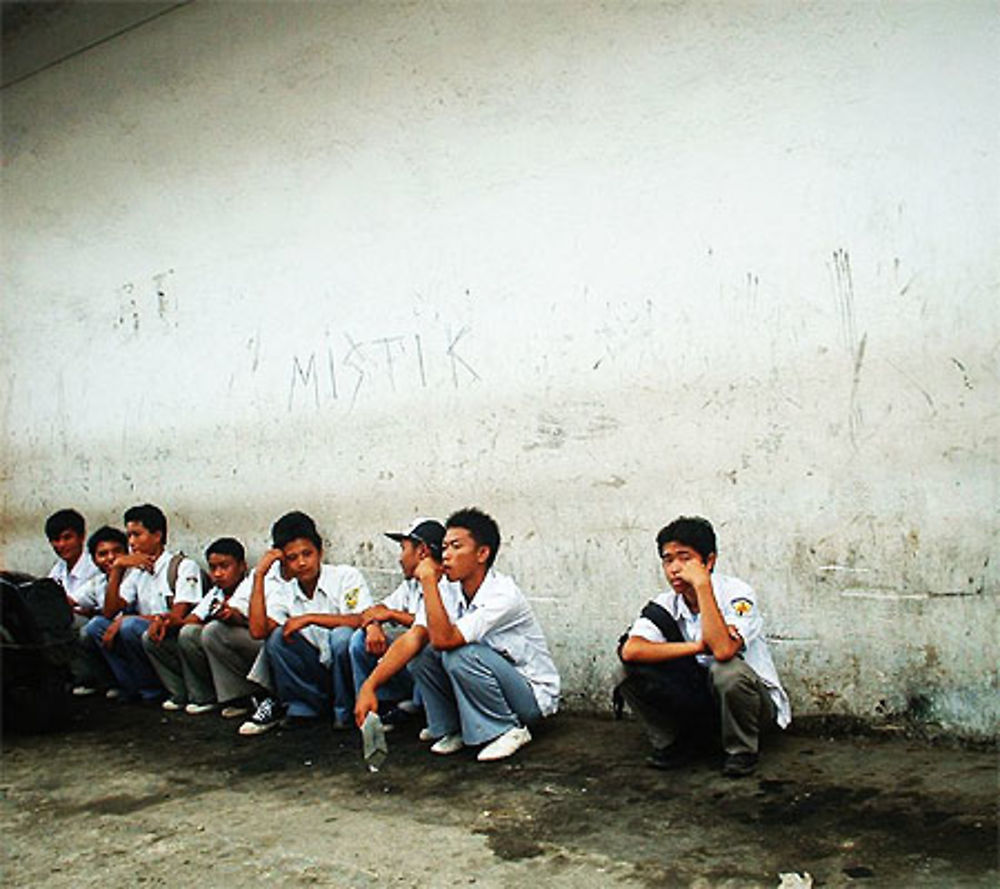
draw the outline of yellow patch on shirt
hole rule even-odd
[[[356,587],[346,592],[345,597],[345,604],[348,609],[351,610],[355,609],[358,603],[360,588]]]
[[[731,606],[738,616],[745,617],[752,612],[753,604],[748,598],[741,597],[731,601]]]

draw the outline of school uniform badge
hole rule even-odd
[[[739,597],[731,601],[731,606],[735,612],[740,617],[746,617],[752,611],[753,605],[752,601],[744,597]]]
[[[345,595],[345,601],[346,607],[350,610],[354,610],[358,604],[360,588],[358,586],[347,591]]]

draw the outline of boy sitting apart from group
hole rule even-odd
[[[492,569],[500,543],[499,527],[490,516],[474,508],[458,511],[447,519],[442,564],[425,557],[413,571],[422,586],[424,602],[412,628],[393,644],[361,688],[355,708],[356,723],[361,728],[368,713],[377,710],[377,689],[408,662],[423,697],[429,725],[421,737],[437,739],[430,749],[437,754],[452,754],[466,745],[485,745],[476,756],[481,762],[507,758],[532,739],[528,727],[557,711],[560,682],[543,634],[527,600],[512,579]],[[461,584],[457,601],[452,601],[448,587],[441,582],[442,571],[447,580]]]
[[[45,523],[45,534],[58,560],[49,572],[48,577],[60,583],[72,603],[79,588],[100,572],[85,546],[85,521],[83,516],[74,509],[61,509],[48,517]]]
[[[790,723],[790,708],[764,639],[763,624],[753,589],[740,579],[712,573],[717,559],[716,536],[710,523],[701,517],[680,517],[659,531],[656,542],[663,570],[672,591],[659,595],[644,608],[618,650],[627,675],[617,689],[644,724],[654,750],[647,762],[658,769],[687,768],[696,754],[720,735],[725,755],[723,773],[730,777],[750,775],[757,767],[760,732],[774,725],[784,728]]]
[[[163,697],[163,688],[144,650],[143,636],[148,630],[154,639],[162,639],[167,627],[179,623],[187,613],[202,597],[202,578],[200,568],[193,560],[166,550],[167,522],[163,512],[153,504],[131,507],[124,515],[126,534],[131,551],[116,558],[110,568],[102,615],[93,618],[84,630],[93,642],[99,646],[116,679],[125,700],[157,701]]]
[[[227,537],[214,541],[205,551],[213,586],[189,613],[179,620],[170,615],[157,624],[162,634],[157,641],[153,637],[153,624],[143,638],[145,651],[168,693],[161,706],[167,710],[183,709],[189,714],[196,715],[214,710],[217,705],[210,664],[203,646],[203,630],[226,606],[230,598],[246,575],[245,549],[235,538]]]
[[[251,719],[240,725],[240,735],[256,735],[270,730],[286,717],[285,722],[316,719],[329,711],[332,696],[335,727],[346,727],[355,700],[349,653],[351,634],[361,625],[361,613],[371,605],[371,595],[362,574],[354,566],[322,564],[323,545],[313,519],[297,510],[279,518],[272,527],[273,548],[264,554],[256,567],[250,601],[249,626],[252,637],[265,640],[264,653],[276,694],[261,701]],[[269,601],[265,595],[265,579],[274,564],[281,561],[291,581],[277,588]]]

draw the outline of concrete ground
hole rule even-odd
[[[781,872],[810,872],[817,887],[997,887],[997,752],[890,736],[830,736],[801,729],[771,741],[756,777],[725,780],[712,760],[683,775],[658,772],[643,766],[646,745],[636,722],[563,714],[549,721],[527,748],[503,763],[479,764],[469,750],[448,758],[432,756],[416,737],[417,725],[390,735],[390,758],[377,775],[363,769],[357,732],[335,732],[326,724],[240,739],[233,724],[213,714],[195,717],[92,699],[74,701],[70,730],[45,736],[5,735],[2,756],[2,883],[7,887],[213,886],[474,887],[778,887]]]

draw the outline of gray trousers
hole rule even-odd
[[[724,662],[712,661],[708,669],[699,668],[706,676],[706,701],[710,693],[721,730],[722,747],[727,754],[758,752],[760,733],[776,726],[776,709],[766,686],[752,668],[739,656]],[[655,748],[662,749],[674,744],[682,734],[686,735],[706,727],[692,725],[684,716],[698,718],[701,711],[689,701],[690,689],[685,689],[679,693],[668,682],[660,692],[654,683],[637,683],[626,681],[620,687],[624,698],[643,723],[651,743]],[[644,670],[655,670],[656,664],[643,665]]]
[[[185,624],[176,632],[170,631],[159,644],[151,641],[147,631],[142,638],[143,646],[155,671],[166,688],[171,699],[178,703],[190,702],[200,704],[211,703],[216,700],[209,663],[202,645],[202,636],[204,628],[201,624]]]
[[[202,636],[202,644],[209,663],[217,701],[224,703],[253,695],[260,695],[263,690],[260,684],[247,678],[254,666],[263,647],[264,641],[252,638],[247,627],[228,624],[215,619],[205,626]]]

